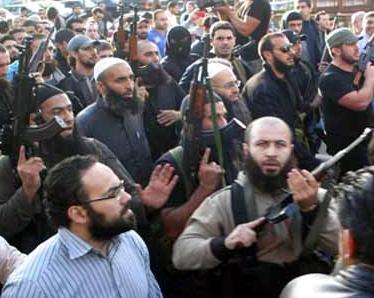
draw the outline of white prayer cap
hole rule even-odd
[[[104,72],[113,66],[119,64],[123,64],[129,67],[130,67],[128,63],[126,61],[119,58],[113,57],[109,57],[101,59],[99,62],[98,61],[95,65],[94,70],[94,78],[96,82],[98,78],[103,72]]]
[[[214,58],[216,59],[210,59],[208,65],[208,74],[210,78],[214,78],[216,75],[222,71],[226,71],[233,72],[229,61],[220,61],[224,59],[220,59]]]

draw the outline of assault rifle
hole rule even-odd
[[[322,163],[310,173],[318,180],[323,176],[326,171],[333,166],[344,157],[358,145],[364,141],[367,137],[373,130],[372,128],[366,128],[362,134],[358,138],[345,148],[336,153],[333,157]],[[278,204],[272,207],[266,212],[264,224],[269,223],[276,224],[290,217],[294,214],[297,209],[296,203],[293,202],[292,194],[288,196]]]
[[[32,56],[29,63],[28,69],[28,73],[31,74],[40,71],[40,67],[42,63],[43,59],[43,56],[47,49],[54,31],[54,27],[52,27],[46,39],[41,42],[38,48]]]
[[[11,122],[3,126],[0,133],[0,146],[2,153],[10,156],[14,170],[17,166],[19,152],[21,145],[25,145],[29,156],[34,148],[35,142],[39,142],[43,140],[48,139],[59,133],[67,127],[64,121],[60,118],[56,117],[49,122],[39,126],[30,126],[30,117],[32,113],[36,112],[37,106],[34,94],[35,79],[30,71],[38,69],[39,60],[33,59],[31,64],[30,62],[32,54],[31,48],[32,38],[26,37],[25,41],[25,45],[21,51],[21,57],[20,55],[18,74],[15,78],[15,97],[9,111]],[[34,56],[40,54],[42,58],[44,53],[40,51],[44,47],[42,43],[37,50]]]
[[[137,32],[138,12],[138,8],[136,4],[134,4],[130,6],[134,11],[134,15],[130,26],[129,49],[129,61],[130,65],[134,72],[136,72],[138,65],[138,61],[137,40]]]
[[[126,46],[126,44],[128,40],[128,33],[124,28],[124,15],[125,11],[124,4],[122,1],[119,7],[120,7],[120,14],[118,27],[116,32],[114,32],[114,37],[113,35],[114,42],[116,49],[115,56],[122,59],[126,59],[127,55]]]
[[[201,142],[200,140],[202,131],[201,123],[204,116],[204,106],[206,102],[210,102],[213,122],[213,127],[214,139],[218,155],[218,163],[223,169],[224,163],[221,136],[217,122],[217,116],[215,103],[213,97],[213,93],[207,71],[209,47],[210,42],[208,34],[203,37],[203,42],[204,46],[203,51],[202,63],[197,66],[194,71],[194,75],[190,91],[190,99],[186,122],[187,124],[185,137],[183,161],[183,166],[192,176],[191,178],[196,182],[198,171]],[[222,184],[225,185],[224,179]]]

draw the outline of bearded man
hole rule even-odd
[[[96,140],[80,136],[75,127],[74,115],[72,109],[72,104],[67,95],[61,90],[49,85],[39,85],[35,90],[37,103],[39,108],[35,121],[38,125],[51,121],[55,116],[59,116],[65,123],[67,128],[59,134],[50,139],[39,143],[37,156],[30,157],[25,155],[25,148],[21,147],[18,160],[11,156],[5,155],[0,157],[0,234],[4,237],[13,245],[23,252],[28,253],[55,232],[47,223],[41,198],[42,171],[49,169],[67,157],[77,155],[95,155],[103,163],[112,169],[125,183],[126,188],[136,197],[133,180],[131,176],[114,155],[105,145]],[[160,194],[165,191],[161,196],[166,200],[173,186],[173,182],[169,185],[171,189],[167,190],[159,179],[163,176],[170,182],[170,168],[158,168],[154,173],[152,181],[144,191],[140,191],[140,198],[148,198],[148,203],[142,202],[146,205],[151,202],[155,202],[157,195],[154,191]],[[11,159],[17,161],[16,170],[12,169]],[[142,207],[137,200],[133,200],[138,208]]]
[[[292,133],[285,122],[276,117],[263,117],[252,122],[247,129],[246,136],[247,153],[244,172],[239,173],[237,180],[232,186],[215,193],[206,198],[191,216],[185,229],[173,246],[173,263],[178,270],[203,270],[215,268],[233,259],[236,252],[244,254],[249,251],[237,251],[241,248],[251,249],[252,262],[248,263],[244,261],[232,272],[231,285],[226,278],[214,283],[211,289],[211,297],[225,297],[218,284],[222,284],[235,297],[278,297],[283,286],[295,275],[301,274],[296,270],[304,240],[315,220],[320,204],[324,198],[324,193],[309,171],[292,169]],[[337,250],[338,222],[336,222],[334,210],[330,208],[319,231],[317,246],[325,254],[335,254]],[[269,208],[280,202],[288,195],[287,185],[295,203],[295,210],[287,220],[274,225],[268,224],[263,225],[265,220],[263,216]],[[247,220],[239,222],[239,213],[246,213]],[[242,189],[242,193],[233,190],[235,184]],[[293,264],[293,268],[288,267],[286,263]],[[221,267],[221,271],[230,267]],[[237,209],[238,201],[241,208]],[[261,233],[258,228],[262,225]]]
[[[162,297],[160,289],[150,269],[148,251],[144,242],[133,229],[135,222],[134,214],[130,208],[131,197],[124,186],[123,182],[114,173],[111,169],[90,156],[75,156],[63,161],[51,170],[45,182],[46,196],[46,211],[52,223],[58,230],[57,234],[52,237],[38,247],[30,257],[29,262],[25,263],[18,268],[16,274],[8,280],[3,293],[4,297],[61,297],[61,292],[66,297],[114,297],[119,295],[123,297]]]
[[[319,163],[309,151],[306,143],[304,125],[298,115],[304,111],[305,107],[296,81],[290,72],[295,65],[294,56],[292,45],[284,34],[280,33],[269,33],[261,39],[258,47],[260,55],[264,63],[264,67],[261,72],[255,75],[248,80],[242,91],[243,97],[247,104],[249,110],[253,119],[255,119],[266,116],[275,116],[285,121],[292,130],[294,138],[295,154],[299,162],[301,167],[311,170]]]
[[[374,66],[369,63],[366,68],[361,82],[357,82],[355,78],[355,65],[359,59],[359,55],[358,38],[347,28],[340,28],[331,32],[327,37],[326,42],[330,53],[332,57],[332,63],[320,77],[319,88],[322,94],[322,114],[325,126],[327,150],[328,154],[334,154],[348,145],[360,135],[366,127],[371,126],[373,121],[372,100],[374,96]],[[368,165],[367,152],[367,142],[363,142],[341,160],[341,174],[351,170],[356,170]]]
[[[91,39],[84,35],[76,35],[68,42],[69,61],[71,69],[71,75],[57,84],[57,87],[65,91],[69,91],[74,94],[73,101],[73,105],[74,113],[76,114],[89,104],[95,102],[97,95],[94,78],[93,77],[94,66],[98,60],[97,51],[95,46],[101,45],[99,41]]]
[[[94,138],[107,145],[110,150],[115,154],[120,161],[128,170],[136,182],[146,186],[153,166],[151,154],[143,123],[143,108],[141,103],[134,94],[134,77],[132,69],[126,61],[118,58],[109,57],[101,60],[95,65],[94,72],[94,76],[98,90],[101,95],[94,104],[89,106],[79,113],[77,117],[77,123],[80,133],[85,136]]]

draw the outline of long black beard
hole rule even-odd
[[[148,88],[154,88],[167,83],[171,81],[171,77],[166,71],[161,64],[154,63],[150,63],[152,64],[145,65],[138,68],[138,73],[142,80],[144,85]]]
[[[251,184],[264,193],[274,193],[279,190],[287,187],[287,175],[290,170],[294,167],[294,161],[291,155],[281,170],[277,175],[268,175],[263,173],[261,169],[257,163],[249,153],[244,162],[244,170]]]
[[[46,160],[47,168],[51,167],[68,157],[76,155],[81,155],[94,154],[94,152],[91,152],[79,134],[77,129],[74,126],[73,133],[69,136],[63,137],[59,134],[48,140],[41,141],[41,146],[42,154],[46,156]]]
[[[97,212],[89,205],[87,205],[86,209],[90,219],[90,223],[88,229],[92,237],[97,240],[106,240],[106,241],[110,240],[114,237],[122,233],[124,233],[130,230],[135,229],[136,223],[135,216],[130,216],[127,219],[122,217],[125,213],[126,209],[124,208],[121,214],[122,216],[110,222],[107,221],[103,215]]]
[[[44,70],[42,76],[45,77],[49,77],[52,73],[56,71],[57,67],[57,61],[55,60],[53,60],[49,62],[44,62]]]
[[[133,114],[137,114],[140,110],[141,112],[142,104],[141,102],[136,96],[130,97],[121,96],[112,90],[107,86],[108,91],[103,98],[107,106],[111,111],[117,115],[122,116],[128,111],[129,111]]]
[[[281,73],[286,74],[295,66],[293,65],[288,65],[284,63],[280,60],[274,56],[274,67],[277,71]]]

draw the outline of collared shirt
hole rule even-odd
[[[368,35],[364,30],[359,36],[360,39],[357,44],[358,44],[359,50],[361,54],[364,50],[371,36],[372,35]]]
[[[57,234],[37,247],[26,259],[24,263],[10,276],[4,288],[2,297],[36,297],[40,298],[47,297],[85,297],[89,298],[96,297],[103,297],[107,298],[116,297],[136,298],[151,297],[162,297],[160,289],[150,269],[148,252],[145,244],[137,233],[133,231],[121,234],[112,240],[108,249],[108,254],[104,256],[86,242],[65,228],[60,228]]]
[[[74,70],[72,70],[71,74],[71,78],[73,79],[75,83],[79,85],[78,87],[80,87],[77,89],[81,90],[83,96],[82,100],[84,100],[84,105],[86,106],[94,102],[98,94],[97,93],[95,85],[95,81],[92,74],[90,77],[82,75],[78,73]]]

